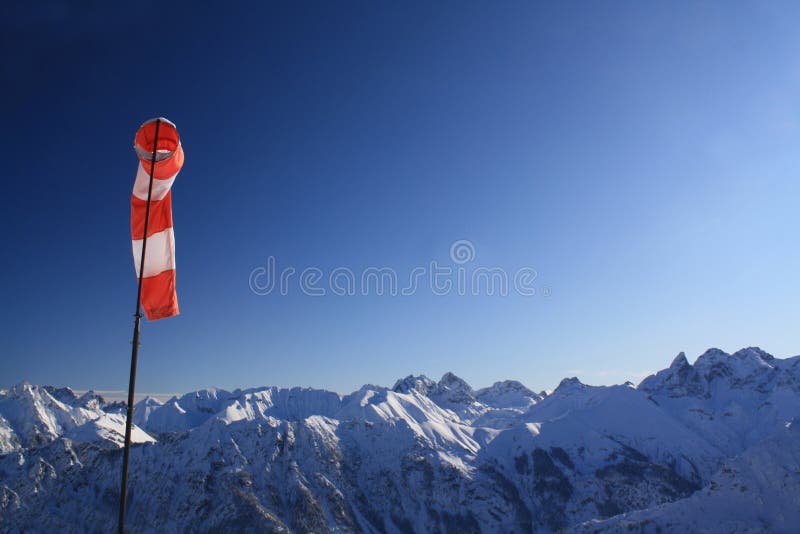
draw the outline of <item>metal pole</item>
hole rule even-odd
[[[119,534],[124,534],[129,460],[132,426],[134,395],[138,354],[141,313],[141,305],[142,283],[144,269],[150,206],[157,152],[157,143],[160,123],[160,119],[156,119],[155,133],[154,137],[146,209],[145,214],[143,240],[140,264],[133,336],[130,374],[128,394],[126,425],[121,487],[119,512],[118,529]]]

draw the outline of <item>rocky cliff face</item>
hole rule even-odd
[[[712,348],[691,365],[681,353],[668,368],[634,386],[591,387],[567,378],[549,395],[534,393],[518,382],[506,381],[478,391],[450,372],[437,382],[423,376],[402,378],[391,388],[368,385],[349,395],[309,389],[201,390],[162,403],[148,398],[136,405],[128,527],[137,532],[211,531],[326,532],[547,532],[565,530],[595,531],[636,529],[782,530],[795,519],[800,478],[800,442],[792,420],[800,414],[800,358],[777,359],[753,347],[730,355]],[[115,527],[124,412],[95,395],[77,396],[69,390],[22,384],[0,394],[0,531],[106,531]]]

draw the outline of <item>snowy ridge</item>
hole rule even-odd
[[[124,441],[125,418],[117,412],[117,403],[106,403],[101,397],[89,393],[78,397],[68,388],[41,387],[23,383],[13,387],[0,397],[0,454],[45,445],[61,437],[74,438],[82,442],[97,442],[111,446],[120,446]],[[132,441],[137,443],[152,442],[153,438],[136,426],[132,434]]]
[[[564,379],[551,394],[534,393],[519,382],[508,380],[477,390],[450,372],[437,382],[422,375],[402,378],[390,388],[368,384],[348,395],[306,388],[205,389],[160,402],[146,397],[134,409],[136,447],[132,450],[130,528],[143,532],[206,531],[358,532],[605,531],[789,531],[800,519],[800,436],[800,358],[778,359],[755,347],[729,354],[712,348],[691,364],[681,352],[667,368],[643,380],[640,385],[588,386],[573,378]],[[109,403],[90,391],[78,398],[71,390],[22,384],[0,393],[0,530],[67,531],[105,530],[114,520],[125,405]]]

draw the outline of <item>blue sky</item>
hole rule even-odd
[[[221,11],[196,4],[72,7],[54,3],[35,8],[2,8],[4,238],[0,354],[0,387],[22,381],[109,390],[126,388],[136,284],[130,249],[129,202],[137,161],[131,145],[138,124],[160,114],[177,123],[187,161],[173,188],[180,317],[143,325],[137,391],[176,392],[211,386],[303,385],[349,392],[365,382],[389,385],[409,372],[437,377],[449,369],[478,387],[512,377],[536,389],[553,388],[563,376],[576,375],[589,384],[618,383],[664,367],[682,349],[692,358],[713,345],[728,351],[755,344],[780,357],[800,353],[800,238],[800,40],[797,4],[776,2],[438,3],[434,5],[374,2],[278,4],[234,2]],[[433,261],[452,266],[450,245],[461,239],[472,242],[476,257],[465,267],[534,268],[536,296],[436,295],[424,288],[409,296],[308,296],[291,287],[288,295],[254,295],[249,286],[250,273],[274,256],[279,269],[391,267],[402,276]]]

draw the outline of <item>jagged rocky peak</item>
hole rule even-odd
[[[408,375],[407,377],[397,380],[392,389],[394,392],[403,393],[408,393],[414,390],[423,395],[427,395],[432,388],[436,385],[436,382],[424,375]]]
[[[453,388],[458,388],[467,390],[471,392],[473,391],[471,386],[467,382],[451,372],[446,372],[440,380],[438,384]]]
[[[78,406],[93,410],[104,410],[107,406],[114,405],[118,407],[118,403],[107,403],[106,399],[93,390],[89,390],[79,397],[72,401],[73,406]]]
[[[78,397],[72,389],[68,387],[43,386],[43,389],[48,392],[51,396],[60,401],[66,403],[71,404],[76,401]]]
[[[680,352],[673,360],[670,365],[670,369],[678,369],[686,367],[690,365],[686,356],[684,352]]]
[[[445,402],[456,403],[470,403],[475,401],[475,393],[471,386],[465,381],[451,372],[447,372],[442,377],[438,383],[430,389],[430,396],[433,396]]]
[[[734,372],[731,368],[731,355],[717,348],[711,348],[702,354],[695,362],[693,368],[707,381],[711,381],[717,379],[731,376]]]
[[[496,382],[490,386],[482,389],[476,393],[480,396],[489,393],[493,393],[498,394],[502,393],[515,392],[530,396],[535,396],[536,394],[520,382],[515,380],[505,380]]]
[[[693,366],[710,366],[720,362],[725,362],[731,355],[717,348],[710,348],[697,358]]]
[[[32,386],[27,380],[23,380],[23,381],[12,386],[8,391],[8,395],[14,397],[18,397],[26,394],[32,392],[33,388],[37,387],[39,386]]]
[[[718,349],[710,349],[698,358],[694,366],[708,382],[720,379],[724,379],[734,385],[739,384],[744,380],[762,379],[765,372],[776,372],[774,357],[757,347],[749,347],[740,350],[730,355]]]
[[[751,382],[763,383],[764,388],[774,374],[782,372],[776,366],[776,360],[773,356],[757,347],[749,347],[730,354],[716,348],[709,349],[696,359],[694,365],[689,365],[683,353],[679,354],[668,368],[648,377],[642,381],[638,388],[651,393],[666,393],[671,397],[689,396],[702,397],[710,395],[715,384],[727,384],[727,387],[740,387]],[[783,383],[792,382],[793,378],[790,374],[782,377]]]
[[[82,401],[86,401],[94,399],[99,399],[102,401],[104,401],[103,397],[95,392],[94,390],[88,390],[79,397],[77,397],[77,400]],[[69,389],[67,388],[61,388],[64,389]],[[75,395],[73,392],[73,396]]]
[[[26,380],[13,386],[8,393],[8,397],[20,400],[21,401],[34,404],[41,403],[47,404],[52,402],[56,402],[64,404],[68,404],[57,399],[50,393],[46,387],[31,384]]]
[[[696,396],[703,396],[706,392],[706,385],[695,367],[690,364],[684,352],[680,352],[672,361],[669,367],[649,376],[642,380],[637,389],[653,394],[666,393],[671,397]],[[710,349],[698,359],[695,365],[705,356],[707,360],[712,360],[716,361],[721,358],[728,358],[727,354],[717,349]]]
[[[764,351],[759,347],[747,347],[736,352],[731,356],[740,359],[748,359],[761,360],[765,362],[770,362],[775,360],[774,356]]]

